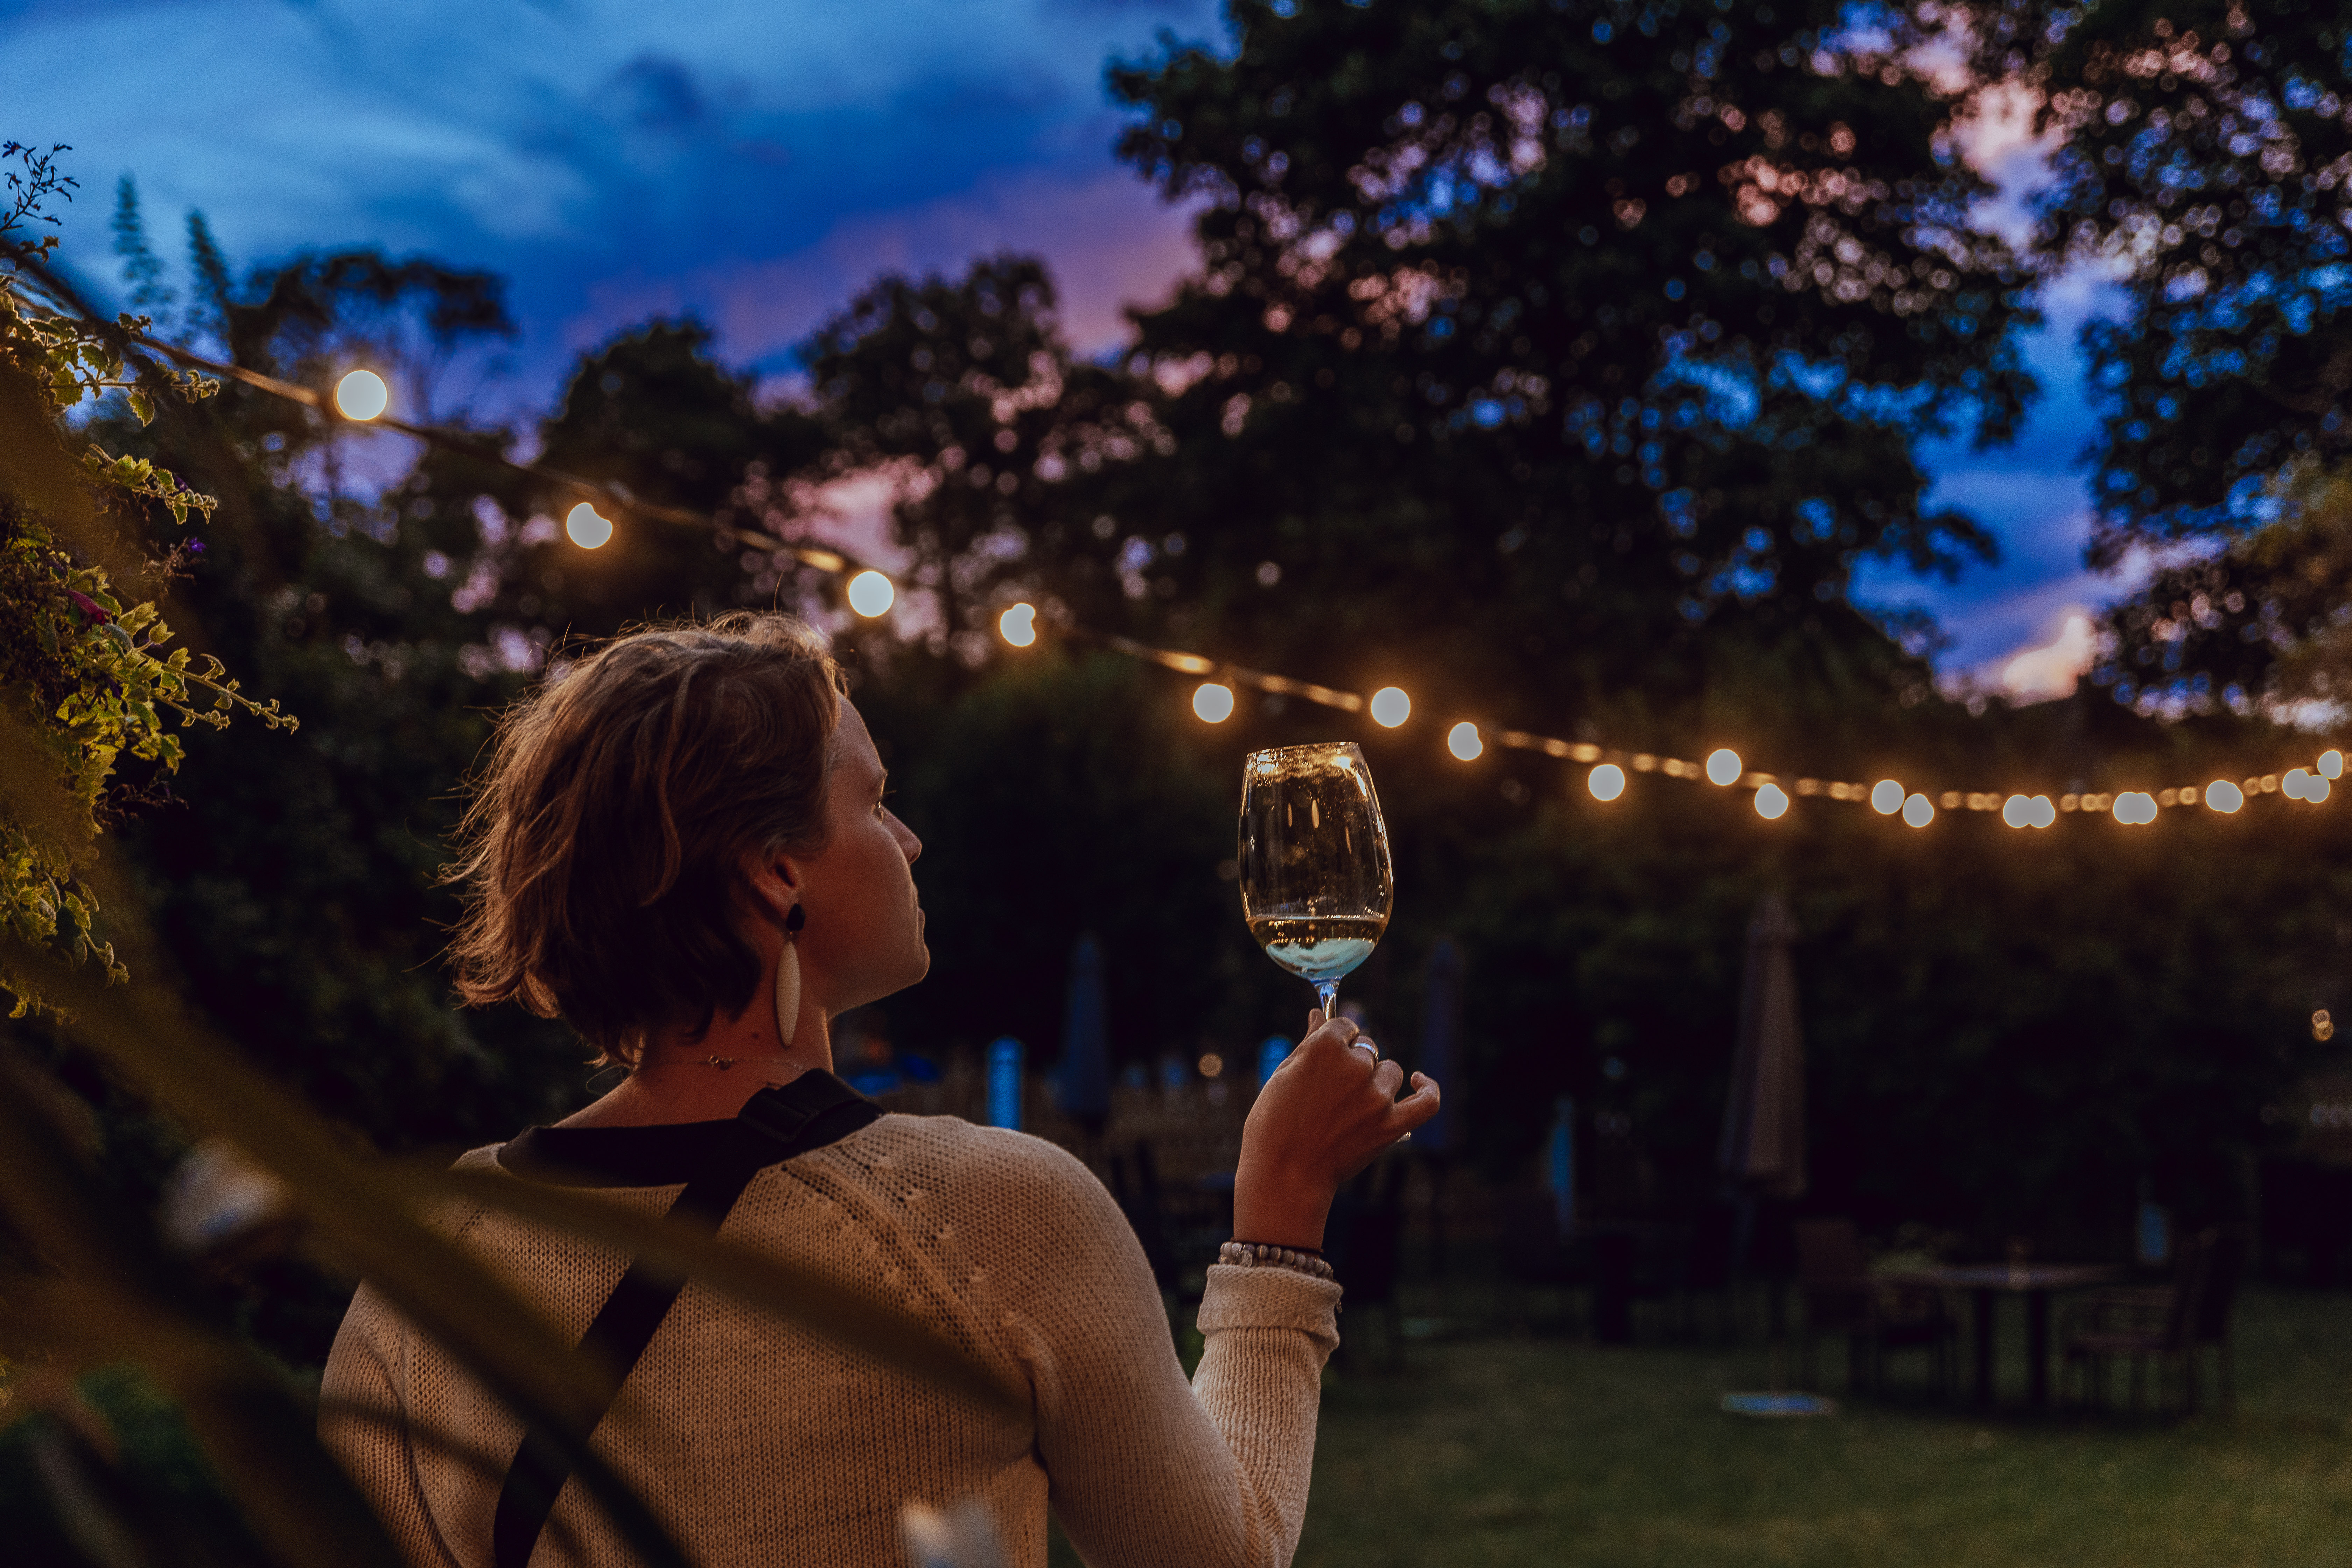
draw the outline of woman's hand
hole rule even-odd
[[[1412,1094],[1398,1100],[1405,1074],[1395,1062],[1378,1058],[1374,1047],[1348,1019],[1326,1020],[1319,1010],[1309,1011],[1307,1036],[1262,1089],[1247,1118],[1235,1182],[1234,1229],[1237,1239],[1319,1250],[1329,1208],[1339,1186],[1381,1152],[1437,1113],[1440,1086],[1422,1073],[1412,1074]]]

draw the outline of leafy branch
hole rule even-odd
[[[249,698],[216,658],[167,646],[173,635],[156,603],[119,592],[117,577],[159,574],[123,549],[121,521],[157,510],[181,527],[210,520],[216,502],[152,460],[79,442],[70,417],[83,406],[119,393],[142,425],[152,422],[163,399],[193,404],[217,392],[216,381],[135,364],[130,347],[152,323],[128,314],[107,325],[79,314],[36,308],[26,286],[56,247],[57,236],[30,232],[58,222],[48,203],[70,199],[77,182],[56,161],[68,147],[0,142],[0,710],[19,754],[43,763],[0,769],[0,928],[21,942],[100,964],[111,982],[129,973],[100,931],[93,871],[101,828],[126,806],[115,773],[125,759],[175,773],[184,753],[172,724],[223,727],[240,712],[275,730],[297,725],[277,702]],[[0,986],[14,997],[12,1017],[45,1007],[42,993],[12,965],[0,965]]]

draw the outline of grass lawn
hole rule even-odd
[[[1987,1416],[1914,1393],[1882,1401],[1845,1401],[1831,1419],[1763,1421],[1718,1413],[1721,1392],[1767,1386],[1769,1366],[1761,1347],[1606,1349],[1562,1339],[1502,1338],[1410,1345],[1401,1371],[1335,1373],[1328,1388],[1300,1568],[1396,1564],[2014,1564],[2093,1565],[2352,1563],[2352,1298],[2255,1292],[2239,1324],[2240,1410],[2234,1418]],[[1925,1381],[1916,1355],[1896,1365],[1897,1383]],[[1827,1354],[1822,1371],[1842,1394],[1843,1355]]]

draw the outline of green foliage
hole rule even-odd
[[[2032,49],[2010,42],[1996,63],[2027,72],[2048,94],[2042,119],[2063,136],[2039,205],[2038,257],[2050,268],[2083,259],[2122,272],[2123,310],[2084,327],[2093,385],[2105,401],[2092,487],[2100,523],[2093,557],[2112,563],[2131,545],[2239,529],[2253,521],[2248,504],[2292,464],[2307,458],[2335,468],[2352,453],[2344,400],[2352,387],[2352,296],[2344,286],[2352,148],[2352,32],[2339,8],[2292,0],[2136,1],[2055,10]]]
[[[89,874],[98,833],[128,801],[116,772],[128,760],[166,774],[179,767],[184,744],[166,724],[222,726],[239,710],[275,728],[294,725],[277,704],[247,699],[218,658],[177,647],[157,605],[119,593],[120,577],[159,587],[183,559],[174,551],[154,559],[128,554],[121,527],[164,512],[177,528],[210,514],[215,502],[149,459],[88,444],[77,456],[68,417],[81,405],[119,391],[141,425],[153,419],[158,397],[193,403],[214,390],[208,381],[132,366],[125,345],[150,323],[127,315],[110,330],[75,313],[42,310],[28,301],[55,237],[26,238],[27,225],[55,221],[43,201],[70,196],[73,182],[47,153],[10,142],[0,153],[18,165],[6,174],[10,203],[0,217],[0,701],[12,753],[0,802],[0,918],[20,942],[61,944],[76,960],[95,959],[117,980],[128,974],[98,927],[99,898]],[[10,970],[0,973],[19,1018],[43,1000]]]
[[[2144,588],[2111,607],[2105,617],[2112,646],[2094,678],[2122,701],[2200,712],[2254,704],[2274,712],[2296,703],[2344,704],[2352,698],[2352,644],[2346,633],[2352,602],[2352,481],[2308,461],[2294,466],[2272,489],[2272,520],[2209,555],[2159,569]]]

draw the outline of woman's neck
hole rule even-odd
[[[763,1089],[789,1083],[811,1068],[832,1070],[828,1013],[805,990],[790,1044],[781,1041],[766,986],[758,1001],[738,1016],[718,1016],[698,1038],[680,1028],[650,1042],[626,1080],[558,1125],[570,1127],[656,1125],[733,1118],[751,1097]]]

